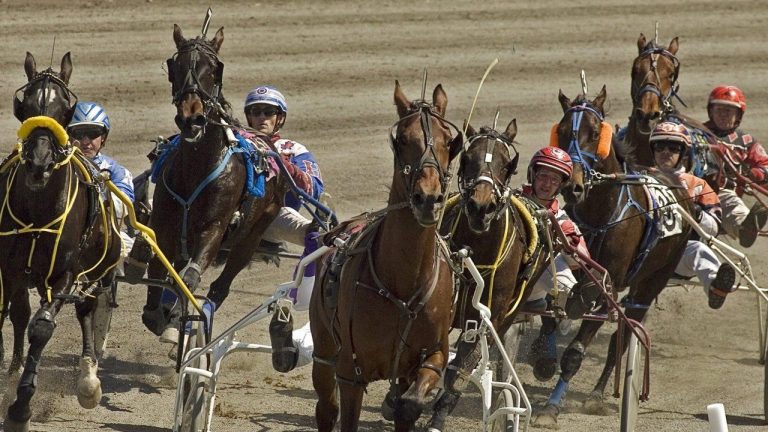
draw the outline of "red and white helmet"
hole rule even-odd
[[[662,141],[668,141],[679,142],[684,145],[684,149],[688,149],[691,145],[691,140],[689,132],[685,126],[681,124],[673,122],[666,121],[658,123],[652,132],[649,139],[649,141],[653,147],[653,142]]]
[[[725,85],[723,86],[719,86],[713,89],[708,98],[708,107],[714,104],[720,104],[734,106],[739,108],[742,115],[745,113],[747,105],[745,95],[737,86]]]
[[[529,183],[533,183],[533,176],[536,170],[540,167],[546,167],[562,173],[565,177],[566,181],[570,179],[573,171],[573,164],[571,158],[568,153],[558,147],[549,146],[538,150],[533,156],[529,164],[527,174]]]

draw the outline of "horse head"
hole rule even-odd
[[[392,128],[390,135],[390,143],[394,154],[395,164],[395,175],[393,179],[390,201],[405,201],[409,204],[414,216],[419,224],[426,227],[436,225],[445,200],[445,194],[450,174],[450,163],[461,150],[464,136],[460,133],[453,139],[450,128],[459,129],[444,118],[447,101],[447,96],[440,84],[434,88],[431,104],[423,100],[410,101],[405,95],[396,80],[394,99],[399,119]]]
[[[41,72],[37,72],[35,59],[31,53],[27,52],[24,67],[28,80],[27,84],[16,90],[14,98],[14,114],[19,121],[23,122],[30,117],[39,116],[47,116],[53,118],[60,124],[66,126],[71,120],[78,99],[68,88],[68,84],[72,71],[71,57],[69,52],[64,55],[61,61],[61,71],[57,73],[50,68]]]
[[[180,130],[187,141],[194,142],[199,141],[211,116],[218,117],[223,99],[221,95],[223,71],[223,64],[217,55],[224,39],[223,26],[218,30],[212,39],[207,40],[202,36],[191,39],[185,39],[179,26],[174,24],[173,36],[177,51],[174,56],[167,60],[168,78],[172,85],[173,104],[178,108],[175,120]]]
[[[563,189],[563,195],[567,203],[574,204],[581,202],[584,198],[587,190],[591,184],[592,178],[595,172],[610,173],[617,172],[621,167],[614,151],[613,132],[611,125],[604,121],[604,111],[603,107],[606,99],[606,89],[604,85],[599,93],[591,102],[581,94],[572,101],[560,91],[559,100],[564,113],[560,122],[553,127],[550,141],[550,145],[559,147],[568,153],[574,164],[574,170],[571,180]]]
[[[645,36],[641,33],[637,43],[639,53],[633,62],[631,77],[631,95],[633,102],[633,109],[632,116],[635,120],[638,128],[643,134],[650,134],[664,112],[672,109],[670,99],[676,91],[680,64],[676,56],[679,47],[678,38],[672,39],[667,48],[659,46],[653,41],[647,41]]]
[[[467,129],[467,147],[461,156],[458,176],[459,188],[461,192],[464,209],[470,229],[477,234],[488,231],[493,221],[501,215],[505,207],[510,189],[509,182],[516,171],[519,155],[513,145],[513,141],[517,133],[516,119],[512,119],[502,134],[492,128],[482,127],[478,133],[468,124]]]
[[[18,135],[22,143],[20,157],[25,185],[31,192],[39,191],[46,187],[53,171],[58,167],[58,163],[64,160],[67,156],[66,150],[68,143],[67,133],[62,126],[46,116],[37,116],[26,120],[19,129]]]

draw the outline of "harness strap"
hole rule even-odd
[[[242,148],[229,146],[226,153],[219,163],[196,188],[192,193],[188,199],[185,199],[171,189],[167,182],[167,171],[164,170],[162,178],[164,186],[169,193],[173,198],[183,209],[183,214],[181,232],[181,255],[183,260],[189,260],[187,231],[189,223],[189,212],[193,203],[206,187],[220,175],[226,167],[231,157],[234,153],[241,153],[245,151]]]

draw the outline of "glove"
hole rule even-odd
[[[692,215],[697,222],[701,222],[703,213],[702,208],[699,204],[695,203],[694,203],[692,207],[693,213]]]
[[[290,154],[282,153],[281,155],[282,161],[287,171],[292,178],[296,178],[296,171],[299,169],[291,162],[291,158]]]
[[[765,171],[761,168],[757,167],[753,167],[751,168],[750,169],[750,178],[757,182],[763,182],[765,179]]]

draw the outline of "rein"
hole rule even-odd
[[[634,110],[630,119],[636,118],[637,104],[643,94],[649,92],[654,94],[659,98],[662,108],[662,117],[676,110],[670,101],[673,97],[680,101],[683,106],[687,106],[678,94],[679,88],[678,78],[680,66],[679,59],[673,54],[664,48],[656,46],[651,42],[646,48],[637,58],[640,59],[650,56],[650,67],[648,72],[644,76],[642,81],[637,85],[633,82],[631,89]],[[660,87],[661,79],[659,75],[657,67],[659,57],[666,57],[673,63],[674,71],[671,81],[670,88],[667,94],[662,94]],[[652,128],[644,132],[638,128],[638,133],[645,135],[650,135]],[[655,83],[650,80],[654,78]]]
[[[32,234],[32,242],[27,260],[26,274],[30,274],[34,254],[37,242],[41,234],[51,234],[55,236],[48,272],[44,280],[47,302],[52,303],[52,288],[49,283],[49,279],[52,275],[58,254],[59,243],[68,217],[74,207],[79,189],[79,181],[72,181],[75,177],[73,163],[88,184],[92,184],[92,178],[89,171],[76,155],[83,156],[78,148],[72,146],[67,152],[67,157],[62,161],[57,163],[53,168],[66,167],[67,171],[67,199],[65,207],[61,214],[42,226],[35,227],[33,223],[27,223],[23,221],[13,212],[10,202],[10,193],[22,161],[19,142],[19,152],[2,167],[4,173],[10,167],[10,172],[6,180],[6,193],[0,209],[0,226],[6,213],[18,227],[11,230],[0,232],[0,236],[12,236],[28,234]],[[101,221],[105,233],[110,232],[110,228],[117,232],[114,222],[110,227],[110,220],[114,220],[114,210],[110,205],[108,213],[103,200],[98,200],[100,207]],[[93,266],[80,272],[74,279],[76,281],[96,269],[104,260],[108,252],[109,242],[105,241],[101,256]],[[91,227],[87,227],[81,240],[80,249],[90,235]],[[93,280],[99,279],[116,265],[117,261],[105,269],[103,273]],[[0,290],[2,290],[2,282],[0,278]]]
[[[417,100],[412,105],[411,112],[399,119],[390,129],[389,138],[390,148],[392,149],[397,165],[404,176],[410,176],[407,188],[407,195],[412,196],[416,180],[421,172],[427,167],[432,167],[437,170],[440,180],[442,190],[445,191],[450,180],[451,175],[450,162],[447,169],[443,170],[437,160],[437,156],[434,149],[434,141],[430,117],[434,117],[440,121],[447,124],[459,133],[462,131],[459,128],[436,112],[430,104],[423,100]],[[402,122],[419,114],[422,129],[424,137],[425,149],[420,159],[418,167],[414,170],[410,164],[403,163],[397,150],[397,140],[396,131]]]

